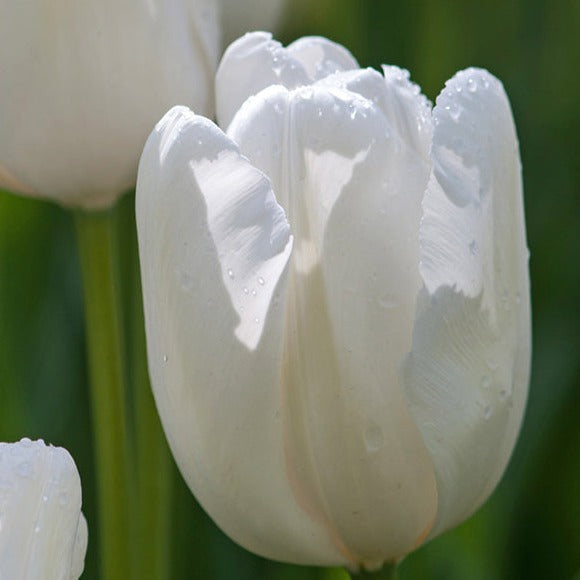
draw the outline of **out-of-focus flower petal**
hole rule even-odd
[[[419,302],[412,353],[407,364],[407,390],[412,412],[435,463],[439,490],[439,508],[434,535],[464,520],[489,496],[504,470],[519,430],[525,405],[529,375],[530,343],[529,287],[519,151],[510,107],[501,83],[486,71],[469,69],[459,73],[449,81],[439,97],[434,111],[433,170],[423,203],[424,213],[421,228],[421,272],[426,288]]]
[[[245,35],[230,45],[223,56],[216,75],[216,107],[218,123],[225,129],[229,124],[237,111],[247,99],[269,86],[278,84],[290,89],[311,83],[337,71],[353,69],[359,66],[356,61],[345,48],[322,37],[305,37],[285,47],[273,39],[271,34],[266,32],[253,32]]]
[[[2,76],[0,95],[0,184],[26,194],[52,199],[63,204],[91,209],[106,207],[135,184],[139,156],[151,127],[173,104],[187,104],[200,113],[213,114],[213,77],[219,53],[218,14],[214,0],[154,0],[135,2],[105,0],[98,2],[66,2],[62,0],[0,2],[0,69]]]
[[[41,441],[22,440],[17,444],[0,443],[0,577],[10,579],[36,580],[41,578],[49,580],[68,579],[76,580],[82,572],[87,542],[87,531],[81,511],[81,487],[79,475],[73,460],[65,449],[46,445]]]

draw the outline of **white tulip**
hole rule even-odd
[[[151,127],[168,108],[177,104],[188,105],[201,114],[213,114],[213,77],[219,54],[218,13],[215,0],[106,0],[102,1],[21,0],[0,3],[0,187],[25,194],[51,199],[68,206],[96,209],[108,207],[123,193],[135,185],[139,156]]]
[[[201,504],[224,531],[248,549],[269,558],[297,563],[372,568],[400,558],[422,543],[467,518],[490,495],[504,471],[520,427],[527,394],[530,357],[529,287],[519,151],[511,110],[501,83],[486,71],[468,68],[447,81],[434,109],[405,71],[384,66],[384,76],[373,70],[346,70],[331,57],[337,46],[320,39],[306,39],[304,51],[285,50],[263,36],[250,35],[227,52],[218,75],[218,111],[245,100],[224,134],[214,123],[181,107],[169,111],[150,136],[140,162],[137,191],[137,215],[151,380],[163,425],[181,472]],[[268,58],[278,52],[279,83],[253,95],[252,83],[228,82],[223,72],[235,59],[238,78],[244,78],[245,56],[259,90],[261,62],[269,79]]]
[[[81,485],[79,475],[73,459],[65,449],[45,445],[42,440],[23,439],[17,443],[0,443],[0,578],[26,580],[77,580],[82,573],[88,537],[86,520],[81,512]]]

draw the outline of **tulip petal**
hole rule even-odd
[[[399,136],[401,143],[414,149],[418,155],[427,160],[430,155],[432,133],[431,104],[427,98],[420,92],[420,88],[410,80],[409,72],[394,66],[383,65],[383,76],[375,70],[370,68],[365,69],[347,70],[330,75],[319,81],[320,86],[332,86],[345,89],[357,93],[376,104],[383,112],[393,130]]]
[[[298,40],[286,48],[272,38],[271,33],[261,32],[253,32],[245,35],[230,45],[223,56],[216,75],[216,106],[218,123],[225,129],[229,124],[237,111],[247,99],[269,86],[278,84],[290,89],[309,84],[332,73],[358,67],[356,61],[348,51],[341,46],[321,37],[306,37]]]
[[[384,81],[380,74],[367,72],[368,80],[387,103],[398,104],[384,110],[361,95],[333,86],[314,85],[289,92],[282,87],[271,87],[244,104],[227,130],[244,154],[271,178],[279,202],[286,210],[295,238],[286,310],[286,357],[282,378],[285,402],[283,412],[287,442],[288,470],[297,500],[309,514],[327,528],[329,535],[352,566],[373,567],[409,552],[429,532],[437,507],[434,471],[421,436],[408,412],[400,381],[400,367],[411,346],[415,299],[421,285],[418,268],[421,201],[431,168],[425,150],[420,155],[406,130],[401,130],[396,116],[402,112],[416,119],[422,108],[421,99]]]
[[[148,343],[148,357],[153,390],[162,422],[177,463],[196,497],[220,527],[242,546],[270,558],[327,564],[340,558],[321,526],[309,519],[295,502],[286,474],[281,422],[282,394],[278,386],[282,357],[285,294],[292,239],[283,211],[275,201],[268,179],[241,156],[235,144],[208,120],[176,107],[165,116],[148,139],[140,164],[137,191],[137,217]]]
[[[486,71],[471,69],[459,73],[449,81],[439,97],[434,111],[433,168],[423,205],[424,213],[421,228],[421,273],[425,288],[419,301],[412,351],[406,367],[407,394],[413,414],[435,463],[440,500],[434,535],[464,520],[487,498],[497,483],[511,454],[521,422],[527,395],[530,355],[530,324],[529,287],[519,151],[510,107],[501,83]]]
[[[24,439],[15,444],[0,443],[0,577],[5,578],[17,578],[27,580],[35,580],[39,578],[63,578],[76,580],[82,572],[87,538],[86,523],[81,513],[81,488],[79,475],[73,460],[65,449],[47,446],[43,442]]]

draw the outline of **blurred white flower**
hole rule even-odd
[[[63,0],[24,0],[0,4],[0,186],[13,191],[54,200],[66,205],[90,209],[107,207],[135,183],[139,156],[151,127],[174,104],[188,105],[201,114],[213,115],[213,77],[219,54],[218,12],[215,0],[126,0],[91,2],[67,2]]]
[[[442,90],[434,109],[403,69],[361,70],[343,48],[322,39],[304,39],[285,50],[263,33],[239,39],[225,54],[217,79],[218,116],[227,134],[208,120],[180,107],[168,112],[150,136],[141,159],[137,190],[137,216],[147,328],[149,365],[155,397],[172,450],[190,488],[217,524],[237,542],[264,557],[305,564],[340,564],[371,569],[401,557],[423,542],[466,519],[491,493],[503,473],[519,431],[527,394],[530,357],[529,287],[519,152],[510,106],[500,81],[482,69],[459,71]]]
[[[17,443],[0,443],[0,578],[26,580],[77,580],[83,572],[88,536],[86,520],[81,512],[81,482],[73,459],[65,449],[45,445],[42,439],[34,442],[26,438]]]

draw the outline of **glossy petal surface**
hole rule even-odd
[[[164,0],[134,1],[68,2],[61,0],[26,1],[0,3],[0,69],[3,73],[0,94],[0,185],[84,208],[106,207],[135,184],[138,160],[148,134],[156,121],[174,104],[186,104],[208,115],[213,113],[213,77],[218,55],[218,17],[214,1]]]
[[[245,35],[230,45],[224,54],[216,75],[216,106],[218,123],[225,129],[229,124],[237,111],[246,100],[271,85],[281,85],[289,89],[306,85],[338,71],[353,69],[358,66],[355,60],[345,48],[322,37],[304,37],[285,47],[273,39],[270,33],[262,32],[253,32]]]
[[[529,286],[518,145],[509,104],[501,83],[484,70],[470,69],[459,73],[446,84],[434,110],[433,169],[423,204],[424,212],[421,228],[421,271],[425,289],[419,301],[412,351],[406,370],[408,393],[411,409],[435,463],[440,500],[435,533],[441,532],[466,518],[489,496],[504,470],[519,431],[527,394],[530,354]]]
[[[81,489],[79,476],[73,460],[65,449],[46,446],[43,442],[24,439],[15,444],[0,443],[0,576],[7,579],[38,580],[76,580],[82,573],[87,543],[87,526],[81,511]]]
[[[295,237],[284,339],[285,359],[281,377],[288,472],[298,502],[307,513],[322,525],[348,561],[372,566],[410,550],[429,529],[435,515],[436,497],[432,468],[419,434],[407,413],[399,382],[399,366],[410,347],[415,290],[419,291],[418,232],[422,196],[430,170],[426,149],[420,152],[398,127],[396,116],[353,92],[314,85],[291,92],[274,86],[245,104],[231,124],[229,133],[252,162],[271,177],[279,203],[285,208]],[[411,117],[420,118],[422,98],[394,91],[378,73],[369,73],[376,98],[390,99]]]
[[[274,200],[269,180],[240,155],[236,145],[210,122],[183,109],[175,109],[166,115],[149,139],[140,164],[137,200],[137,214],[147,327],[149,365],[155,397],[170,444],[183,475],[203,506],[230,536],[249,549],[272,558],[327,563],[340,558],[321,526],[307,518],[296,503],[287,477],[282,424],[282,394],[278,381],[283,358],[284,303],[292,240],[283,211]]]

